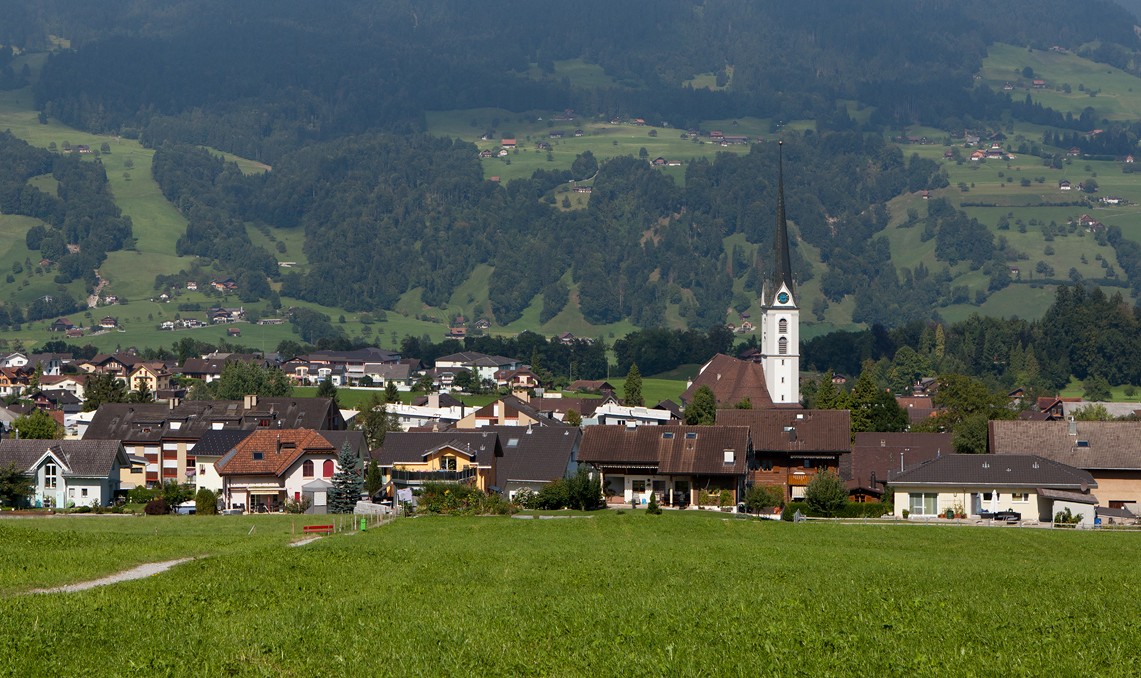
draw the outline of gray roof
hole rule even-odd
[[[391,466],[397,463],[421,463],[427,454],[444,446],[451,446],[457,449],[469,451],[480,465],[492,465],[491,456],[502,456],[502,449],[498,435],[493,431],[481,429],[470,431],[416,432],[393,432],[386,434],[383,445],[371,453],[380,466]]]
[[[106,477],[110,475],[117,458],[121,466],[129,463],[126,453],[120,441],[114,440],[44,440],[26,439],[22,440],[6,439],[0,441],[0,467],[12,464],[23,470],[29,470],[48,450],[65,465],[63,476],[92,477]]]
[[[609,467],[656,467],[662,474],[743,475],[747,472],[747,458],[750,450],[749,429],[745,426],[727,426],[718,424],[711,426],[666,425],[633,427],[606,425],[591,426],[586,428],[578,457],[580,462]],[[734,451],[733,462],[726,464],[724,452]]]
[[[583,432],[576,428],[493,426],[480,429],[495,431],[499,436],[504,455],[496,464],[496,485],[501,488],[509,481],[538,481],[547,482],[563,477],[579,448]]]
[[[357,453],[360,458],[365,459],[369,458],[368,449],[363,432],[358,430],[347,430],[343,431],[321,431],[321,436],[331,444],[335,450],[339,453],[345,442],[349,443],[351,449]]]
[[[1075,489],[1085,492],[1090,488],[1097,487],[1097,483],[1089,472],[1034,455],[997,455],[951,454],[921,463],[891,475],[889,481],[891,485],[924,486],[975,486],[989,488],[1006,487],[1068,489]]]
[[[1137,414],[1141,409],[1141,402],[1095,402],[1082,400],[1077,402],[1062,401],[1062,408],[1064,417],[1068,418],[1083,409],[1092,406],[1100,406],[1104,407],[1110,417],[1128,417]]]
[[[1050,489],[1051,488],[1037,488],[1037,495],[1042,498],[1094,505],[1098,503],[1097,497],[1091,494],[1074,491]]]
[[[1037,421],[1004,420],[989,422],[989,450],[995,454],[1036,454],[1061,463],[1084,469],[1110,470],[1141,470],[1141,422],[1071,422],[1063,421]]]

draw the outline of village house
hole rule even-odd
[[[187,358],[179,368],[175,368],[173,372],[185,378],[194,379],[209,383],[219,379],[226,365],[231,362],[242,362],[249,363],[264,367],[268,364],[265,359],[251,354],[225,353],[227,354],[213,354],[200,358]]]
[[[647,505],[652,492],[661,505],[683,508],[690,506],[735,506],[743,498],[748,461],[751,451],[748,427],[740,426],[593,426],[585,429],[578,457],[579,463],[592,465],[599,473],[607,503],[614,505]]]
[[[953,453],[952,434],[946,433],[879,432],[857,432],[851,453],[841,455],[839,462],[840,477],[846,482],[851,500],[855,502],[882,501],[889,474],[893,472],[901,472],[907,467],[945,455]]]
[[[1056,462],[1089,472],[1096,481],[1101,505],[1118,509],[1141,503],[1141,421],[1030,421],[989,421],[989,451],[995,455],[1018,455],[1035,454]]]
[[[497,479],[497,462],[504,455],[499,436],[495,431],[398,432],[387,434],[381,447],[373,452],[373,457],[384,474],[386,482],[396,489],[418,487],[430,482],[446,482],[470,485],[485,492],[491,490]]]
[[[84,440],[120,440],[130,454],[144,457],[147,461],[145,484],[149,487],[168,482],[194,482],[197,466],[194,448],[203,434],[210,430],[244,430],[305,428],[323,431],[344,430],[344,419],[330,398],[260,398],[250,394],[241,401],[173,400],[166,403],[103,403],[81,433]]]
[[[1090,473],[1040,456],[1024,454],[1001,455],[951,454],[923,462],[891,475],[889,482],[895,493],[894,504],[898,513],[907,510],[911,519],[951,515],[982,519],[997,517],[1012,520],[1027,520],[1050,523],[1056,513],[1069,508],[1072,515],[1081,515],[1081,525],[1093,526],[1097,499],[1088,491],[1099,486]]]
[[[32,492],[28,499],[31,505],[37,507],[54,507],[104,505],[110,504],[119,488],[120,468],[129,463],[124,447],[119,441],[31,440],[0,439],[0,467],[13,465],[32,479]]]
[[[509,500],[514,500],[519,492],[525,490],[536,493],[555,480],[571,476],[577,468],[576,458],[581,445],[582,432],[576,428],[532,427],[491,427],[483,430],[498,434],[503,455],[496,460],[495,488]]]
[[[519,397],[513,395],[506,396],[475,410],[458,421],[455,425],[457,429],[475,429],[491,426],[567,426],[560,421],[553,417],[544,414]]]
[[[476,352],[462,352],[441,357],[437,359],[435,365],[436,369],[466,369],[474,374],[481,382],[485,380],[494,380],[496,372],[503,370],[514,370],[522,367],[521,360],[500,356],[490,356]]]
[[[570,383],[566,390],[587,393],[596,393],[605,396],[613,396],[616,391],[615,387],[605,380],[577,380]]]
[[[749,482],[755,485],[777,486],[783,490],[786,500],[796,501],[804,498],[806,486],[817,474],[826,470],[839,474],[839,458],[851,450],[850,412],[846,410],[816,410],[774,409],[760,410],[718,409],[716,420],[719,425],[747,427],[750,432],[754,457],[749,469]]]
[[[340,449],[321,432],[309,429],[277,429],[254,431],[235,445],[233,449],[215,463],[215,468],[222,481],[222,497],[227,508],[240,509],[248,513],[281,511],[287,499],[297,502],[309,501],[309,513],[326,513],[331,480],[339,468],[338,457]],[[344,438],[355,454],[362,459],[367,456],[362,433],[356,430]]]
[[[613,399],[598,406],[587,416],[583,417],[583,426],[604,425],[631,426],[677,424],[679,418],[668,410],[638,406],[624,406],[619,404]]]

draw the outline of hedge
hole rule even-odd
[[[795,513],[799,510],[801,514],[810,517],[859,518],[879,518],[894,511],[892,505],[878,502],[860,503],[849,502],[832,516],[825,516],[811,507],[805,502],[791,502],[785,506],[781,518],[785,521],[792,521]]]

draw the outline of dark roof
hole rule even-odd
[[[568,385],[568,390],[573,391],[614,391],[615,389],[607,380],[577,380]]]
[[[193,452],[196,456],[223,456],[253,432],[250,430],[228,429],[220,430],[207,430],[194,445]]]
[[[860,486],[871,487],[873,473],[877,484],[886,482],[891,471],[901,471],[901,457],[904,468],[944,455],[953,453],[952,433],[886,433],[864,432],[855,434],[855,443],[850,454],[843,455],[840,460],[840,474],[843,479],[857,481]]]
[[[585,418],[593,416],[596,409],[604,403],[613,402],[612,398],[563,398],[535,397],[530,399],[529,405],[541,413],[560,413],[565,414],[572,409]]]
[[[701,386],[708,386],[712,391],[718,404],[730,408],[748,397],[753,408],[764,409],[773,407],[773,402],[767,389],[764,371],[760,364],[740,360],[724,354],[717,354],[701,368],[699,373],[692,383],[681,396],[682,403],[691,403],[696,392]]]
[[[1093,495],[1077,491],[1065,490],[1059,490],[1047,488],[1037,488],[1037,495],[1042,498],[1066,501],[1094,505],[1098,503],[1097,497]]]
[[[49,389],[41,391],[42,395],[49,400],[54,403],[61,406],[66,405],[76,405],[82,402],[75,394],[70,391],[61,389]]]
[[[392,362],[400,359],[400,353],[386,350],[375,347],[367,347],[361,349],[349,351],[315,351],[295,358],[302,361],[315,362],[348,363],[375,363]]]
[[[822,453],[839,454],[850,450],[850,412],[846,410],[809,410],[789,409],[753,410],[724,410],[718,409],[716,420],[718,424],[750,427],[753,448],[758,451],[783,452],[796,454],[811,453]]]
[[[536,425],[545,426],[565,427],[569,425],[543,413],[528,403],[515,396],[503,396],[499,401],[491,402],[472,413],[477,417],[488,417],[493,416],[497,405],[502,405],[503,416],[510,418],[521,413],[536,421]]]
[[[578,449],[582,438],[581,430],[574,428],[493,426],[480,429],[493,431],[498,434],[504,457],[497,462],[496,473],[496,485],[502,489],[510,481],[533,481],[548,482],[564,476]]]
[[[121,465],[129,463],[121,442],[117,440],[90,441],[86,440],[36,440],[30,439],[20,440],[6,439],[0,441],[0,466],[13,464],[24,470],[30,469],[46,452],[51,451],[66,467],[63,471],[63,476],[96,477],[106,477],[110,475],[117,457]]]
[[[464,403],[448,393],[439,394],[439,407],[456,407],[463,406]],[[414,406],[427,406],[429,397],[425,395],[414,398],[411,403]]]
[[[1084,469],[1106,469],[1141,470],[1141,422],[1108,421],[1104,422],[1074,422],[1071,435],[1071,421],[1034,421],[1002,420],[989,422],[989,450],[995,454],[1036,454],[1061,463]]]
[[[747,427],[718,425],[710,426],[693,426],[675,425],[630,427],[601,425],[586,427],[577,460],[586,463],[609,466],[654,466],[660,474],[742,475],[746,472],[749,447],[749,432]],[[723,462],[726,449],[735,451],[734,462],[730,464]]]
[[[1087,490],[1098,485],[1093,477],[1086,471],[1035,455],[950,454],[909,467],[901,473],[893,473],[889,480],[892,485],[941,485],[995,487],[1022,487]]]
[[[163,438],[197,439],[217,425],[230,429],[255,429],[266,419],[273,428],[305,428],[317,430],[338,430],[344,427],[343,419],[331,398],[260,398],[247,409],[245,401],[228,401],[194,400],[184,401],[172,407],[166,403],[133,404],[129,403],[108,403],[100,406],[87,429],[83,439],[121,440],[135,442],[159,441]],[[170,422],[177,422],[177,430]]]
[[[668,411],[678,419],[683,419],[684,416],[680,406],[671,400],[667,399],[661,401],[651,409],[655,409]]]
[[[380,448],[372,451],[372,456],[382,466],[392,466],[397,463],[421,463],[427,453],[447,445],[468,452],[480,465],[491,465],[488,452],[495,456],[503,456],[502,447],[498,436],[494,431],[481,429],[477,431],[461,431],[451,430],[440,432],[393,432],[386,434],[384,442]]]
[[[778,146],[778,188],[777,221],[774,238],[775,264],[771,281],[772,287],[770,293],[775,294],[783,285],[787,287],[789,291],[795,293],[792,273],[785,208],[783,176],[783,141]]]
[[[369,450],[363,432],[358,430],[340,430],[336,431],[321,431],[321,436],[327,440],[338,453],[347,441],[352,450],[356,452],[359,457],[363,459],[367,459]]]

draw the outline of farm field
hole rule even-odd
[[[285,548],[285,521],[264,518],[206,517],[4,521],[6,554],[20,547],[38,561],[59,561],[48,553],[56,540],[100,536],[140,554],[148,541],[153,549],[206,556],[154,577],[73,594],[12,595],[37,584],[22,574],[1,600],[0,668],[5,674],[188,675],[296,675],[338,673],[364,675],[964,675],[1012,673],[1027,675],[1129,675],[1139,671],[1134,648],[1141,637],[1134,625],[1121,623],[1136,607],[1132,571],[1141,547],[1134,534],[1021,529],[778,523],[724,519],[720,513],[690,512],[650,516],[640,511],[551,520],[496,518],[412,518],[360,533],[325,538],[301,548]],[[229,535],[186,550],[162,545],[216,529]],[[976,553],[987,553],[991,567],[978,563]],[[237,533],[258,525],[248,540]]]

